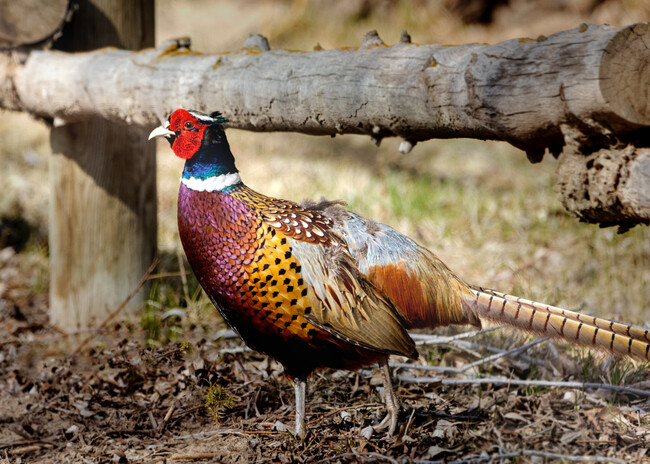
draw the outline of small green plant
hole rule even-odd
[[[159,303],[149,300],[141,319],[141,326],[146,332],[146,346],[150,348],[155,348],[180,339],[183,334],[183,321],[186,317],[185,311],[179,308],[173,308],[162,313],[162,307]]]
[[[586,382],[595,380],[595,373],[599,372],[599,367],[596,359],[592,351],[582,347],[576,348],[578,354],[579,364],[581,370],[582,380]]]
[[[614,362],[610,368],[607,376],[609,382],[613,385],[623,385],[625,380],[633,371],[633,364],[624,360],[619,360],[619,362]],[[615,404],[617,399],[617,393],[614,393],[611,398],[610,401],[611,404]]]
[[[632,371],[633,365],[629,362],[621,361],[623,362],[614,362],[610,369],[608,377],[609,382],[613,385],[622,385],[625,379]]]
[[[179,348],[183,355],[187,354],[192,352],[193,348],[193,347],[192,343],[185,341],[179,343]]]
[[[206,394],[205,401],[205,405],[209,413],[215,420],[219,420],[220,416],[224,409],[227,409],[231,407],[235,404],[236,398],[230,395],[226,389],[220,385],[211,383]]]
[[[212,330],[220,325],[222,321],[216,310],[210,301],[203,293],[199,283],[193,274],[186,272],[187,265],[179,250],[176,254],[162,253],[161,259],[160,272],[151,282],[147,303],[141,315],[140,324],[145,332],[145,343],[147,347],[152,348],[163,346],[171,342],[177,342],[183,339],[185,330],[198,325]]]
[[[153,348],[160,345],[159,341],[161,332],[161,326],[156,309],[151,302],[146,306],[141,318],[141,326],[145,332],[145,343],[148,348]]]

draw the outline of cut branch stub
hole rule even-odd
[[[49,48],[51,44],[60,34],[66,19],[75,9],[77,5],[69,4],[68,0],[49,0],[45,3],[41,0],[23,0],[19,2],[13,1],[0,1],[0,49],[6,49],[26,46],[44,48]]]
[[[400,43],[411,43],[412,41],[410,34],[405,30],[402,30],[400,38]]]
[[[248,50],[267,51],[271,49],[267,38],[261,35],[255,34],[256,35],[251,34],[244,44],[244,49]]]
[[[362,41],[362,48],[367,48],[380,46],[382,47],[387,45],[383,41],[379,36],[376,30],[371,30],[364,35]]]
[[[626,127],[630,124],[636,124],[640,127],[647,126],[650,119],[650,99],[648,95],[650,88],[650,40],[648,23],[632,25],[620,31],[609,41],[601,60],[599,77],[600,87],[604,100],[610,105],[614,113],[623,119],[622,126]],[[611,121],[614,129],[618,126],[617,121]]]

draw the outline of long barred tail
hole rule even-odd
[[[465,300],[463,304],[465,310],[474,313],[481,318],[500,324],[506,324],[570,342],[602,349],[643,360],[650,360],[650,343],[648,330],[615,321],[590,316],[520,298],[491,290],[471,289],[474,298]]]

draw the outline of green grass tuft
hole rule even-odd
[[[236,398],[230,394],[223,386],[216,384],[210,384],[207,391],[204,404],[207,409],[209,414],[216,420],[219,420],[221,414],[226,410],[234,405],[236,401]]]

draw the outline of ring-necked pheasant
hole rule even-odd
[[[205,291],[228,323],[250,347],[278,360],[294,383],[296,399],[296,435],[304,436],[306,378],[317,368],[354,369],[380,363],[386,394],[387,416],[377,428],[395,432],[400,405],[392,386],[387,360],[392,353],[417,359],[416,347],[406,330],[455,324],[479,325],[483,319],[642,359],[649,359],[650,337],[648,330],[609,320],[592,317],[500,293],[472,287],[456,276],[432,253],[390,227],[350,212],[336,202],[298,203],[264,196],[243,185],[222,126],[227,120],[217,112],[209,114],[178,109],[148,137],[166,136],[176,156],[186,159],[178,199],[178,222],[180,237],[189,262]]]

